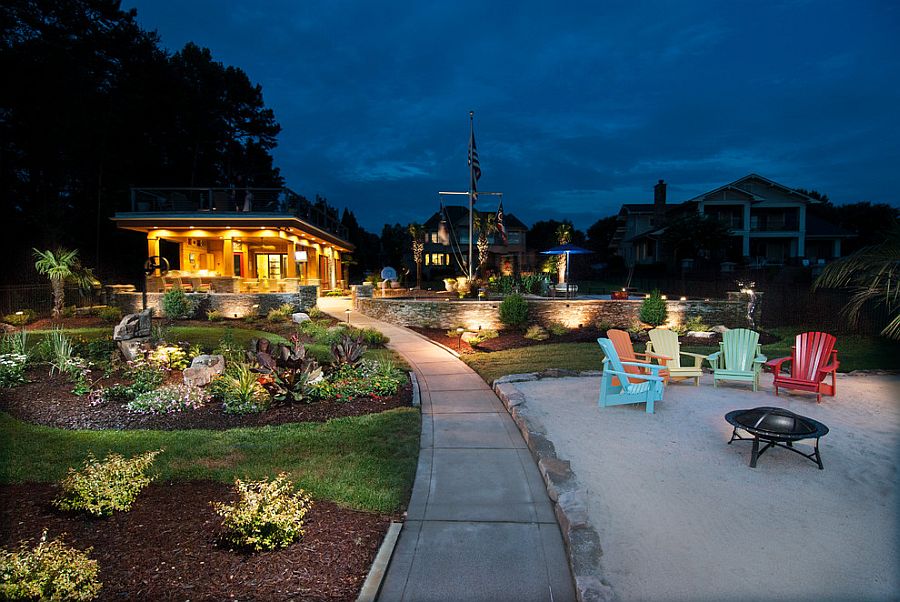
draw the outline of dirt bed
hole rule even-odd
[[[78,396],[71,393],[72,385],[66,378],[58,376],[48,377],[45,369],[32,369],[27,372],[30,382],[13,388],[0,390],[0,409],[25,422],[66,429],[142,429],[165,430],[198,429],[224,430],[229,428],[263,426],[302,422],[324,422],[333,418],[364,415],[411,405],[412,396],[411,387],[407,382],[394,396],[382,398],[362,398],[349,402],[319,402],[286,406],[275,406],[260,414],[232,415],[224,413],[220,402],[213,401],[199,409],[160,415],[135,413],[128,410],[123,403],[111,401],[92,406],[87,396]],[[172,374],[172,382],[180,381],[180,371]]]
[[[234,501],[230,485],[208,481],[169,484],[153,484],[141,493],[131,511],[100,520],[56,510],[50,503],[58,493],[56,485],[30,484],[0,486],[0,545],[10,549],[24,539],[37,540],[45,527],[50,538],[65,533],[64,542],[80,549],[93,548],[89,556],[98,562],[103,585],[98,600],[351,600],[355,600],[392,517],[349,510],[325,501],[315,502],[307,517],[304,537],[282,550],[252,553],[233,550],[217,541],[221,520],[209,505],[211,501]]]

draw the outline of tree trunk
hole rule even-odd
[[[422,266],[421,261],[417,261],[419,262],[416,262],[417,274],[417,288],[421,290],[422,272]]]
[[[51,279],[53,302],[52,316],[55,320],[60,317],[64,306],[64,290],[65,284],[63,279]]]

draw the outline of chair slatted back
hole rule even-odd
[[[607,334],[618,356],[619,361],[624,362],[635,362],[639,361],[635,354],[632,342],[629,334],[624,331],[613,329],[609,329]],[[633,366],[620,366],[616,371],[624,371],[631,374],[641,374],[640,368]]]
[[[753,361],[756,357],[759,333],[748,329],[732,329],[724,333],[721,348],[723,353],[726,370],[745,371],[753,371]]]
[[[611,369],[617,372],[623,372],[625,368],[613,342],[609,339],[605,338],[598,338],[597,341],[608,362]]]
[[[792,377],[813,382],[823,381],[825,374],[820,370],[827,365],[837,339],[831,334],[820,332],[805,332],[797,335],[792,355],[791,370]]]
[[[666,360],[665,363],[668,367],[680,368],[680,344],[678,340],[678,335],[673,331],[666,329],[652,329],[649,333],[650,340],[652,344],[652,352],[656,354],[672,358],[671,360]]]

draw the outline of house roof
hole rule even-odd
[[[457,205],[446,205],[444,209],[448,221],[454,224],[456,224],[468,219],[468,207]],[[504,225],[507,230],[514,229],[528,231],[528,226],[511,213],[504,212]],[[440,212],[435,212],[423,225],[426,230],[436,230],[438,227],[442,218]],[[482,215],[489,215],[496,213],[492,211],[481,211],[475,210],[475,213]]]
[[[783,185],[754,173],[751,173],[734,181],[702,194],[688,200],[691,201],[699,201],[718,192],[725,190],[736,190],[748,195],[754,200],[761,201],[765,198],[758,195],[742,187],[741,184],[754,179],[766,183],[772,187],[778,188],[784,191],[797,196],[810,203],[818,203],[820,201],[789,187]]]

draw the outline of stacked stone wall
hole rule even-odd
[[[379,299],[356,296],[355,309],[369,316],[398,325],[446,329],[462,326],[469,329],[499,329],[503,326],[499,318],[499,301],[434,301],[403,299]],[[552,322],[559,322],[571,328],[602,324],[606,327],[627,329],[638,319],[642,300],[535,300],[529,299],[529,323],[547,325]],[[667,301],[669,327],[678,326],[690,317],[699,316],[709,325],[724,325],[731,328],[752,326],[747,316],[749,300],[742,297],[725,300],[704,300]],[[754,317],[759,324],[759,304],[756,305]]]
[[[300,286],[297,292],[271,293],[186,293],[187,297],[195,301],[197,306],[195,317],[203,319],[207,312],[213,310],[221,311],[225,318],[241,318],[251,315],[266,315],[269,310],[277,308],[284,304],[291,304],[296,311],[307,312],[311,308],[316,306],[318,294],[318,286]],[[108,287],[106,304],[120,307],[125,314],[136,313],[142,310],[142,293]],[[164,293],[147,293],[147,307],[153,309],[156,316],[164,316],[163,305]]]

